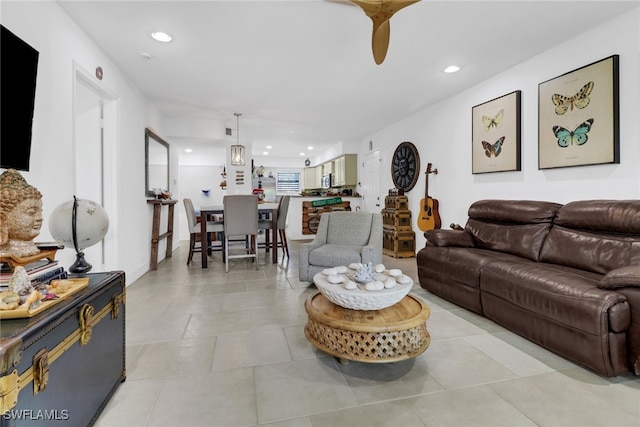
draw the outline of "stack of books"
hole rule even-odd
[[[24,266],[33,288],[37,288],[44,284],[48,284],[51,280],[67,278],[67,273],[62,266],[58,265],[58,260],[41,259],[28,264]],[[13,274],[13,270],[7,263],[2,263],[0,266],[0,291],[7,290],[9,282]]]

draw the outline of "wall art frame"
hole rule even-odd
[[[477,174],[494,172],[521,171],[521,91],[517,90],[472,107],[472,173]]]
[[[539,120],[538,139],[538,169],[546,169],[587,165],[620,163],[619,120],[619,55],[613,55],[576,69],[539,84],[538,109]]]

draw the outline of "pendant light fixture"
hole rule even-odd
[[[240,145],[239,138],[239,118],[241,115],[241,113],[233,113],[236,117],[237,121],[236,133],[237,137],[237,142],[235,145],[231,145],[231,165],[236,166],[245,166],[245,147],[242,145]]]

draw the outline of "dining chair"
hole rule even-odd
[[[229,263],[230,259],[241,258],[254,258],[257,270],[258,266],[257,234],[258,236],[258,196],[254,195],[227,195],[223,197],[224,215],[224,251],[226,260],[225,265],[225,271],[228,272]],[[243,248],[246,252],[241,254],[230,255],[229,250],[229,246],[230,238],[239,236],[250,237],[251,248]]]
[[[275,250],[278,248],[283,248],[286,255],[289,259],[288,245],[286,235],[286,221],[290,200],[290,196],[287,195],[280,198],[277,213],[277,227],[279,238],[276,246],[274,249],[273,240],[269,238],[272,225],[270,219],[259,220],[259,228],[266,230],[265,241],[263,247],[267,248],[267,251],[272,248]]]
[[[222,242],[218,245],[214,245],[213,242],[209,243],[209,239],[210,233],[224,233],[223,221],[207,221],[206,230],[207,228],[207,242],[203,242],[201,241],[199,246],[196,245],[198,238],[201,234],[201,225],[197,218],[192,200],[188,198],[184,198],[183,201],[185,208],[190,236],[189,254],[187,260],[187,265],[189,265],[195,252],[201,252],[205,247],[207,251],[217,250],[215,251],[223,251]],[[223,261],[225,255],[223,252]],[[205,220],[201,218],[200,220]]]

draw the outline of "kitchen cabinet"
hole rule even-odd
[[[333,186],[341,186],[345,185],[344,182],[344,156],[333,160],[332,162],[333,166]]]
[[[331,161],[326,163],[325,163],[321,166],[322,170],[322,175],[332,174],[334,173],[333,166],[333,161]]]
[[[316,174],[315,183],[315,187],[313,188],[321,188],[322,178],[323,174],[323,170],[321,166],[317,166],[315,169]]]
[[[317,189],[321,188],[321,181],[323,173],[323,164],[315,167],[308,167],[304,168],[304,189]]]
[[[316,167],[307,167],[305,168],[304,169],[304,188],[306,189],[310,189],[319,188],[319,181],[317,180]]]
[[[353,186],[357,185],[357,154],[347,154],[332,160],[333,166],[334,186]]]
[[[317,189],[322,187],[322,175],[332,174],[333,183],[333,187],[357,186],[357,154],[346,154],[316,167],[306,167],[304,170],[304,189]]]

